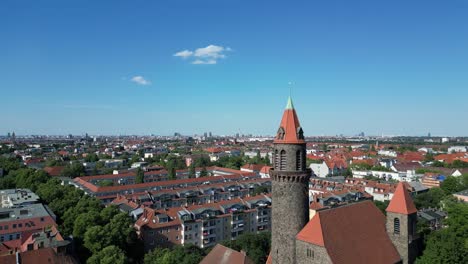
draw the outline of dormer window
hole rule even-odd
[[[300,139],[304,139],[304,133],[302,128],[300,127],[298,127],[297,130],[297,138]]]
[[[283,140],[285,136],[285,131],[283,127],[280,127],[278,130],[277,135],[277,139],[279,140]]]

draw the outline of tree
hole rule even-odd
[[[385,201],[383,202],[375,200],[374,199],[374,203],[385,216],[386,214],[386,208],[388,207],[389,203],[389,201]]]
[[[107,238],[107,233],[106,235],[105,230],[102,226],[96,225],[98,226],[93,226],[88,229],[85,233],[84,238],[84,246],[88,249],[94,254],[98,253],[100,251],[104,248],[110,245],[111,245],[111,243]]]
[[[168,175],[169,180],[173,180],[177,179],[177,175],[176,170],[174,167],[171,167],[169,170],[169,177]]]
[[[448,209],[448,218],[443,222],[447,227],[434,232],[429,235],[423,255],[417,260],[417,264],[448,263],[468,263],[468,243],[466,238],[468,237],[468,204],[462,203],[452,203]]]
[[[80,239],[78,240],[83,240],[86,232],[89,228],[95,225],[101,221],[101,219],[100,214],[96,211],[92,211],[92,212],[80,214],[76,219],[74,222],[73,232],[73,236],[75,240]]]
[[[99,161],[99,158],[97,154],[93,153],[86,155],[85,159],[84,157],[85,162],[95,162]]]
[[[28,168],[22,168],[17,170],[10,173],[14,177],[16,186],[18,188],[28,188],[35,192],[39,184],[44,183],[46,183],[51,177],[44,171],[40,170],[36,170]]]
[[[463,190],[463,187],[459,180],[455,177],[451,176],[448,176],[441,184],[441,188],[447,195],[455,193],[460,191]]]
[[[444,191],[440,188],[432,188],[428,190],[430,191],[424,193],[418,194],[413,198],[416,207],[419,209],[430,208],[440,208],[440,203],[444,197],[445,195]]]
[[[139,184],[140,183],[144,183],[144,173],[142,169],[140,168],[139,167],[136,173],[135,183]]]
[[[252,195],[254,196],[265,193],[269,193],[270,192],[270,188],[267,186],[257,186],[253,191]]]
[[[194,164],[192,163],[189,168],[189,172],[188,177],[191,178],[195,178],[196,176],[196,172]]]
[[[94,254],[88,259],[87,263],[90,264],[124,264],[125,262],[125,255],[123,251],[119,248],[115,246],[108,246],[101,251]]]
[[[424,162],[430,162],[434,161],[434,155],[432,153],[428,153],[425,155]]]
[[[195,246],[191,245],[187,245],[185,246],[177,246],[172,249],[156,249],[152,251],[145,255],[144,260],[144,264],[198,264],[202,260],[206,253],[201,249]]]
[[[208,172],[206,167],[203,167],[201,171],[200,172],[199,178],[200,177],[204,177],[208,176]]]
[[[271,243],[271,232],[265,232],[258,234],[248,233],[240,235],[236,240],[226,240],[220,243],[235,250],[240,251],[242,250],[246,252],[249,257],[257,264],[262,264],[266,262],[268,255],[270,251]]]
[[[97,183],[97,185],[101,187],[112,186],[114,185],[114,182],[112,180],[106,179],[104,180],[102,180]]]
[[[267,153],[264,159],[264,161],[265,165],[270,166],[271,164],[269,154]]]
[[[61,173],[62,176],[65,176],[73,178],[76,177],[81,176],[85,176],[85,170],[84,166],[81,163],[73,162],[72,163],[66,166]]]

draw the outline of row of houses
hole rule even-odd
[[[159,247],[166,247],[176,245],[182,245],[191,244],[203,248],[211,247],[224,240],[232,240],[245,233],[257,233],[267,231],[271,229],[271,197],[266,195],[259,195],[250,197],[240,198],[208,204],[178,207],[165,209],[153,209],[145,206],[143,213],[134,224],[137,232],[144,242],[145,250],[149,250]]]

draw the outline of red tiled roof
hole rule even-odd
[[[304,228],[298,233],[297,238],[299,240],[310,243],[316,245],[324,247],[325,245],[323,234],[323,232],[320,219],[320,215],[319,213],[314,216]]]
[[[218,243],[210,252],[199,264],[253,264],[254,262],[248,257],[247,257],[245,253],[236,251],[230,248],[224,246]]]
[[[21,261],[20,263],[39,263],[60,264],[68,264],[79,263],[72,258],[72,257],[64,255],[59,255],[51,248],[43,248],[41,249],[28,251],[20,253],[20,257]],[[5,264],[16,264],[16,255],[11,255],[0,257],[0,263]]]
[[[465,155],[465,153],[455,153],[451,154],[444,154],[438,155],[434,157],[434,160],[439,161],[443,161],[447,163],[451,163],[455,160],[459,158],[463,158]]]
[[[332,262],[336,264],[371,263],[375,264],[384,263],[396,263],[401,260],[400,256],[388,236],[385,225],[386,221],[385,217],[377,207],[370,201],[355,203],[345,206],[317,212],[317,213],[298,235],[296,238],[302,241],[325,247]]]
[[[365,159],[361,160],[352,160],[352,164],[355,165],[360,165],[364,164],[365,165],[374,166],[376,163],[376,159]]]
[[[407,189],[403,183],[399,183],[390,202],[388,207],[387,207],[386,211],[389,212],[408,215],[409,214],[415,213],[418,211],[417,210],[410,195],[407,190]]]
[[[65,167],[63,166],[55,166],[51,167],[45,167],[43,170],[49,174],[51,176],[60,176],[61,174],[61,173]]]
[[[259,164],[245,164],[245,165],[241,167],[241,169],[245,169],[255,171],[260,171],[263,167],[265,165]]]
[[[270,166],[263,166],[261,170],[260,169],[260,173],[267,174],[269,174],[270,169],[272,169],[272,167]]]
[[[284,129],[284,138],[282,139],[275,137],[274,143],[292,144],[296,144],[305,143],[305,140],[298,138],[298,130],[300,127],[300,123],[295,110],[292,104],[291,99],[289,99],[288,105],[284,112],[280,125],[280,127]]]

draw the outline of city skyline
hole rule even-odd
[[[185,135],[200,134],[208,130],[218,135],[248,134],[275,135],[275,126],[291,91],[305,135],[355,135],[363,131],[368,135],[391,135],[424,136],[430,132],[433,136],[467,136],[468,125],[463,118],[468,112],[464,106],[468,93],[468,52],[467,3],[462,1],[440,4],[436,1],[425,1],[385,3],[336,1],[328,3],[303,3],[292,5],[285,3],[241,1],[222,5],[215,1],[164,3],[141,2],[137,5],[121,2],[44,3],[7,1],[0,4],[0,28],[6,41],[0,42],[0,71],[4,75],[0,80],[2,98],[0,122],[0,135],[15,131],[17,135],[33,134],[116,135],[147,134],[172,135],[175,131]]]

